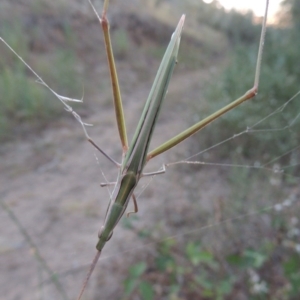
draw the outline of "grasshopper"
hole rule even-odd
[[[169,83],[176,63],[179,50],[181,36],[186,15],[182,15],[170,41],[162,60],[139,121],[131,143],[128,145],[124,114],[116,69],[112,47],[109,28],[109,23],[106,15],[109,3],[109,0],[105,0],[101,17],[99,16],[90,0],[89,1],[100,22],[103,31],[111,79],[115,112],[119,135],[123,151],[122,160],[121,165],[107,154],[90,137],[85,128],[87,124],[82,121],[80,116],[65,102],[72,101],[80,102],[81,100],[68,98],[60,95],[53,91],[33,69],[1,38],[0,38],[6,45],[30,70],[37,78],[38,83],[42,84],[52,92],[62,103],[67,111],[71,113],[81,124],[88,141],[95,147],[106,157],[119,168],[118,174],[109,203],[103,225],[99,232],[96,247],[97,251],[77,299],[80,300],[91,275],[95,267],[104,247],[113,235],[113,231],[119,222],[125,212],[131,198],[133,199],[134,205],[134,213],[138,212],[138,208],[134,191],[138,184],[141,177],[162,174],[167,170],[165,164],[159,171],[151,173],[143,173],[144,168],[148,161],[160,154],[172,148],[187,138],[194,134],[219,117],[247,100],[251,99],[257,94],[258,90],[262,56],[266,30],[266,24],[269,0],[266,0],[266,7],[263,21],[254,82],[253,87],[240,97],[211,115],[172,138],[148,153],[150,143],[157,119],[167,92]]]

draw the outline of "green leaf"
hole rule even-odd
[[[299,255],[292,255],[284,264],[284,270],[286,275],[290,275],[296,272],[299,272],[300,268],[300,259]]]
[[[138,232],[138,236],[141,238],[146,238],[151,236],[152,232],[149,230],[141,230]]]
[[[192,264],[196,266],[202,262],[203,263],[207,263],[209,264],[213,262],[214,258],[211,252],[201,250],[201,248],[199,244],[192,243],[188,243],[188,244],[186,247],[186,253],[189,259],[192,263]]]
[[[266,256],[263,254],[259,252],[251,250],[247,250],[244,252],[244,256],[249,258],[250,261],[252,261],[252,266],[255,268],[260,268],[262,266],[266,259]]]
[[[143,300],[153,300],[154,298],[154,291],[152,287],[152,285],[145,281],[141,281],[139,285],[139,291],[141,295]]]
[[[220,282],[217,286],[217,289],[219,293],[223,295],[225,294],[229,294],[231,292],[233,285],[233,278],[229,278],[229,279],[224,280]]]
[[[137,281],[138,280],[134,279],[129,278],[131,279],[126,279],[124,282],[124,294],[127,296],[129,296],[133,291],[137,283]]]
[[[156,258],[155,262],[157,267],[160,271],[171,270],[173,271],[175,268],[175,263],[174,258],[168,255],[160,255],[160,256]]]
[[[226,257],[227,262],[240,268],[250,268],[248,267],[256,268],[260,268],[263,264],[265,261],[267,257],[263,254],[259,252],[251,250],[246,250],[241,254],[236,254],[230,255]]]
[[[168,238],[170,239],[165,239],[160,245],[160,251],[164,254],[169,254],[171,252],[171,248],[176,244],[176,241],[172,238]]]
[[[295,273],[291,275],[289,279],[290,280],[291,288],[292,286],[291,294],[292,296],[296,296],[298,295],[299,297],[300,287],[300,272],[296,273]]]
[[[142,275],[145,271],[147,267],[146,263],[145,262],[142,262],[138,263],[133,266],[129,269],[129,272],[132,278],[137,278]]]
[[[248,266],[248,260],[246,258],[239,254],[231,254],[226,257],[226,261],[230,264],[234,266],[241,267],[239,268],[244,268]]]

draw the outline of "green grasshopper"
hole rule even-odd
[[[257,62],[254,86],[241,97],[174,137],[155,149],[148,153],[148,149],[158,116],[164,99],[166,95],[169,83],[175,66],[177,62],[177,57],[179,49],[181,35],[185,19],[185,15],[182,16],[172,36],[169,44],[164,55],[153,84],[129,148],[128,148],[126,131],[123,111],[114,59],[110,40],[109,29],[109,25],[106,15],[109,0],[105,0],[102,17],[99,17],[93,6],[92,7],[97,15],[103,30],[111,76],[112,87],[114,96],[115,110],[121,142],[123,149],[123,159],[117,179],[105,217],[104,223],[99,233],[99,238],[96,248],[98,251],[93,261],[78,298],[80,300],[86,285],[101,254],[102,249],[112,236],[115,227],[123,215],[132,196],[136,213],[138,211],[134,191],[141,177],[147,175],[153,175],[160,174],[165,172],[165,165],[160,171],[149,174],[143,174],[143,170],[147,162],[154,157],[168,150],[195,133],[222,115],[245,101],[254,97],[257,93],[259,80],[262,52],[266,29],[266,23],[268,7],[268,1],[266,1],[266,7],[262,30]]]
[[[1,38],[0,38],[34,74],[38,78],[38,82],[50,90],[63,104],[68,112],[72,113],[82,126],[87,140],[120,169],[114,187],[107,210],[104,223],[98,235],[99,239],[96,247],[97,253],[93,261],[78,297],[78,300],[80,300],[90,277],[105,245],[110,239],[116,226],[125,212],[131,198],[133,199],[134,205],[135,214],[138,210],[134,191],[141,177],[146,176],[150,176],[164,173],[167,170],[164,164],[162,169],[156,172],[143,174],[143,169],[149,160],[175,146],[207,125],[225,113],[252,98],[257,94],[258,89],[263,47],[265,37],[268,6],[269,1],[266,0],[266,6],[261,35],[254,82],[254,86],[241,97],[172,138],[148,153],[149,146],[155,126],[162,104],[167,92],[168,87],[177,59],[182,31],[185,18],[185,14],[181,17],[177,26],[172,36],[159,68],[131,143],[128,145],[124,114],[118,80],[112,48],[109,30],[109,23],[106,16],[109,0],[105,0],[101,17],[97,13],[90,0],[89,1],[100,22],[103,31],[110,73],[117,124],[123,151],[122,160],[121,164],[118,163],[101,149],[89,136],[85,128],[86,124],[82,121],[80,117],[65,101],[81,101],[81,100],[64,97],[53,91],[31,67]]]

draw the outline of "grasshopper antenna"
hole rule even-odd
[[[254,88],[256,88],[256,92],[258,89],[259,81],[260,77],[261,65],[263,50],[265,41],[266,29],[267,25],[266,24],[267,20],[268,8],[269,4],[269,0],[267,0],[266,3],[265,10],[262,27],[260,41],[257,59],[256,71],[255,76],[254,84]]]

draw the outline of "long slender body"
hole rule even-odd
[[[106,215],[104,223],[99,234],[99,240],[96,247],[98,251],[101,251],[106,243],[112,237],[113,230],[126,210],[129,201],[142,175],[143,169],[146,163],[147,154],[152,135],[161,106],[166,94],[168,85],[176,63],[180,41],[180,39],[185,17],[183,14],[178,24],[163,58],[142,114],[132,141],[121,166],[118,177]]]

